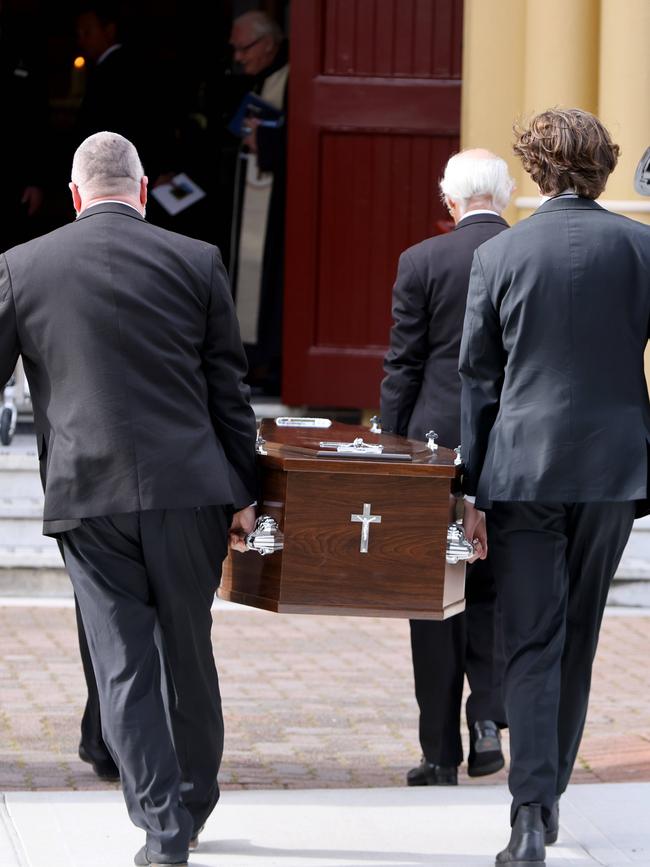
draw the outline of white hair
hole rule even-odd
[[[266,12],[259,10],[252,10],[239,16],[233,21],[233,25],[248,25],[251,29],[253,37],[257,39],[267,35],[271,35],[275,43],[281,42],[283,38],[282,30],[275,20],[270,17]]]
[[[103,131],[91,135],[80,144],[73,157],[71,180],[82,192],[86,198],[91,198],[114,195],[125,195],[138,197],[141,181],[144,175],[144,170],[135,146],[127,139],[116,133]]]
[[[442,196],[460,204],[463,211],[467,210],[468,203],[473,199],[491,199],[497,211],[501,212],[507,207],[515,185],[509,174],[508,167],[505,161],[491,152],[477,149],[460,152],[452,156],[447,163],[440,184]]]

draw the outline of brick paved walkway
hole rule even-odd
[[[222,779],[225,788],[275,788],[385,786],[402,786],[405,771],[419,760],[407,622],[396,620],[275,615],[262,613],[216,611],[214,640],[221,681],[227,730]],[[69,609],[0,608],[0,789],[107,789],[76,756],[79,720],[84,701],[83,682],[77,651],[73,611]],[[595,671],[590,714],[574,778],[576,782],[650,781],[650,617],[606,617]],[[488,783],[506,780],[503,773],[483,780]]]

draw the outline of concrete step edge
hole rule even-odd
[[[43,505],[43,497],[18,497],[16,498],[4,498],[0,499],[0,519],[9,520],[18,520],[33,519],[42,521]]]
[[[17,567],[11,570],[0,569],[0,597],[19,597],[24,598],[47,597],[71,597],[72,589],[68,575],[62,568],[47,568],[33,569]]]
[[[0,572],[6,572],[13,569],[26,569],[34,571],[41,569],[50,569],[63,570],[63,563],[57,547],[54,545],[46,547],[26,546],[0,546]]]
[[[650,560],[631,556],[624,556],[620,563],[615,576],[615,580],[633,580],[650,581]]]
[[[28,471],[38,473],[39,470],[38,459],[35,451],[33,454],[18,453],[14,454],[0,454],[0,472]]]

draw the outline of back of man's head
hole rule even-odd
[[[509,174],[508,167],[504,160],[488,150],[478,148],[463,151],[451,157],[446,165],[440,187],[443,198],[456,204],[462,212],[478,207],[491,209],[500,213],[507,207],[514,188],[514,182]]]
[[[613,142],[609,132],[602,122],[592,113],[577,108],[565,109],[553,108],[545,111],[532,118],[528,124],[515,127],[514,153],[521,158],[524,169],[537,184],[542,194],[552,196],[570,190],[583,197],[595,199],[603,192],[608,178],[616,166],[620,150],[619,146]]]
[[[84,200],[113,196],[131,198],[138,198],[144,171],[136,148],[129,140],[118,134],[104,131],[91,135],[80,144],[74,155],[72,166],[71,180],[78,188]]]

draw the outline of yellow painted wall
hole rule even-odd
[[[578,107],[597,113],[609,127],[615,141],[621,145],[622,156],[602,198],[613,203],[614,209],[650,224],[650,198],[642,198],[632,191],[634,170],[650,140],[650,112],[647,99],[650,92],[650,51],[646,42],[650,28],[650,0],[465,0],[461,129],[461,147],[487,146],[508,160],[518,187],[516,196],[537,196],[535,186],[511,155],[513,123],[551,106]],[[528,215],[530,207],[512,205],[506,215],[511,222]],[[641,211],[628,211],[629,203],[637,203]]]
[[[523,36],[525,21],[525,3],[519,0],[466,0],[464,20],[463,79],[461,106],[461,148],[486,147],[506,159],[513,177],[519,182],[519,164],[512,153],[510,144],[512,125],[523,103],[524,81],[523,73],[525,52]],[[504,215],[512,223],[518,215],[512,204]],[[502,45],[507,46],[507,50],[501,50]]]
[[[465,0],[464,15],[463,78],[461,113],[461,147],[487,147],[506,159],[517,184],[516,197],[535,197],[538,191],[512,154],[512,123],[552,106],[579,107],[599,114],[623,152],[600,201],[620,213],[650,224],[650,200],[634,193],[633,182],[635,167],[650,142],[650,50],[647,43],[650,30],[650,0]],[[513,203],[504,215],[511,223],[531,214],[531,205]],[[650,383],[650,350],[646,354],[646,377]]]
[[[599,81],[599,102],[598,113],[622,149],[619,163],[611,178],[606,191],[607,197],[617,199],[639,199],[633,190],[633,177],[636,166],[645,148],[650,146],[650,49],[647,41],[650,36],[650,0],[602,0]],[[650,214],[642,215],[631,214],[645,222],[650,222]]]

